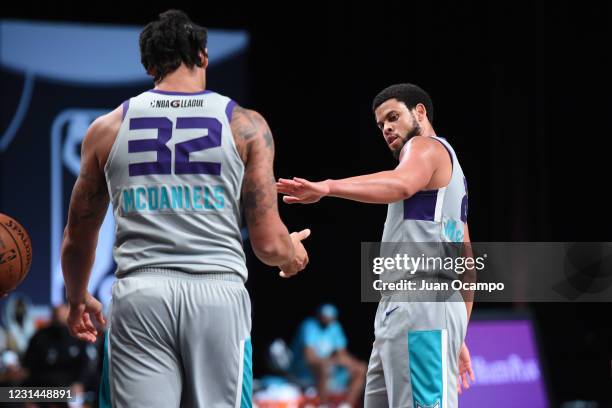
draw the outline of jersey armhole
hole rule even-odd
[[[234,108],[239,105],[234,101],[235,100],[230,99],[226,107],[225,111],[228,122],[231,124],[232,117]]]
[[[104,168],[104,172],[106,176],[110,168],[110,165],[115,155],[118,148],[120,135],[121,133],[121,129],[125,121],[126,116],[128,112],[130,103],[130,99],[128,99],[122,103],[122,120],[118,131],[108,156]]]
[[[122,104],[122,124],[125,119],[127,112],[128,112],[130,103],[130,99],[126,99]]]
[[[451,162],[451,177],[454,170],[454,161],[453,156],[450,150],[447,145],[436,137],[433,137],[433,139],[437,141],[444,147],[448,154],[450,158]]]

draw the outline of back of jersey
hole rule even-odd
[[[247,273],[240,231],[240,197],[244,168],[235,146],[230,124],[232,111],[235,103],[228,98],[210,91],[184,93],[150,90],[126,101],[123,106],[123,121],[105,167],[106,179],[113,206],[116,223],[116,240],[113,254],[118,267],[117,277],[141,268],[163,268],[196,273],[235,272],[246,281]]]

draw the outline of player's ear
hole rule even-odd
[[[415,107],[415,108],[417,119],[420,122],[426,119],[427,119],[427,112],[425,107],[422,103],[418,103]]]
[[[208,52],[206,47],[203,51],[200,51],[199,56],[202,64],[202,68],[207,69],[208,63]]]

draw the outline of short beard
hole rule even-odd
[[[392,153],[395,159],[399,161],[401,152],[403,149],[406,143],[413,137],[421,134],[422,130],[420,126],[416,120],[414,122],[415,124],[413,128],[407,132],[406,136],[402,139],[403,142],[399,148],[395,150],[391,150]]]

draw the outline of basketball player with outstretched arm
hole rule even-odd
[[[467,221],[467,184],[455,152],[447,140],[436,135],[432,126],[433,106],[429,95],[419,87],[411,84],[399,84],[384,89],[374,99],[373,108],[377,124],[389,148],[399,163],[395,169],[351,178],[313,182],[300,178],[278,180],[277,186],[286,203],[314,203],[327,196],[336,197],[368,203],[389,204],[382,242],[409,242],[418,243],[459,242],[470,243]],[[430,302],[398,300],[395,294],[382,294],[375,321],[375,339],[367,373],[365,400],[366,408],[392,407],[397,408],[449,408],[457,406],[457,391],[469,386],[468,376],[473,379],[469,352],[464,340],[472,305],[470,296],[459,297],[453,301]]]
[[[95,120],[83,139],[80,173],[73,189],[62,249],[62,265],[70,310],[69,327],[75,337],[92,342],[97,339],[92,317],[104,323],[100,303],[86,291],[94,256],[99,228],[111,201],[117,226],[114,256],[117,265],[106,348],[104,381],[109,381],[109,392],[101,392],[101,406],[126,407],[251,407],[252,380],[250,299],[244,285],[247,273],[240,231],[241,209],[245,214],[251,244],[257,257],[267,265],[278,266],[282,277],[294,276],[308,264],[308,255],[301,241],[309,235],[309,230],[289,234],[277,211],[277,193],[273,171],[274,142],[268,125],[259,113],[241,107],[227,97],[206,89],[205,75],[208,62],[205,29],[193,23],[183,12],[170,10],[146,26],[140,36],[141,61],[155,82],[155,88],[129,99],[112,112]]]

